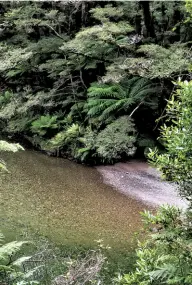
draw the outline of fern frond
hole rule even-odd
[[[23,263],[31,259],[32,256],[24,256],[22,257],[21,257],[14,261],[12,264],[14,267],[21,267]]]
[[[27,241],[14,241],[9,243],[8,243],[0,247],[0,263],[3,264],[5,263],[6,264],[10,257],[11,256],[15,254],[19,251],[20,251],[23,245],[25,244],[29,244],[29,242]]]
[[[124,101],[125,100],[119,100],[121,101],[116,101],[116,103],[115,104],[111,104],[111,106],[110,106],[106,109],[105,109],[100,117],[101,120],[104,120],[108,118],[111,114],[116,112],[116,111],[121,109],[122,107],[123,109]]]
[[[88,103],[85,105],[88,109],[88,116],[93,117],[98,117],[102,120],[106,120],[110,115],[119,113],[122,110],[129,112],[131,105],[140,103],[140,102],[144,103],[147,99],[149,102],[150,95],[155,93],[155,89],[153,85],[147,79],[138,77],[133,77],[133,78],[126,80],[119,84],[104,84],[94,83],[88,90]]]
[[[158,281],[158,280],[162,281],[168,278],[169,278],[173,277],[176,271],[177,271],[177,267],[176,269],[175,264],[167,264],[166,262],[165,267],[162,267],[149,273],[150,278],[154,281]]]

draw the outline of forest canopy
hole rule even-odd
[[[148,148],[157,144],[158,131],[159,127],[163,122],[163,114],[166,102],[174,88],[173,82],[179,78],[190,79],[189,70],[191,63],[191,42],[192,38],[190,14],[190,3],[181,1],[130,1],[121,2],[105,1],[79,1],[51,2],[0,1],[0,8],[0,79],[0,132],[4,135],[19,141],[24,141],[36,148],[43,150],[51,154],[72,158],[78,161],[88,163],[109,163],[135,155],[142,156],[146,153]],[[114,149],[114,144],[108,144],[106,139],[114,125],[120,130],[122,120],[124,120],[126,132],[121,137],[123,146],[118,143]],[[100,148],[101,138],[106,154]]]

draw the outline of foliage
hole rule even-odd
[[[75,157],[76,150],[78,145],[78,139],[81,134],[82,134],[83,130],[78,124],[73,123],[72,125],[68,125],[65,130],[62,131],[58,133],[46,143],[45,150],[46,148],[49,149],[67,149],[69,153]]]
[[[11,99],[13,94],[11,92],[7,91],[5,93],[0,95],[0,106],[6,105],[9,101],[10,102]]]
[[[134,145],[136,138],[134,125],[130,118],[125,116],[116,120],[98,133],[90,128],[83,129],[83,128],[76,124],[73,124],[47,142],[45,149],[58,149],[68,151],[72,154],[75,159],[82,162],[88,162],[92,161],[93,164],[99,161],[112,163],[124,156],[128,157],[134,155],[136,149]]]
[[[119,114],[123,112],[127,113],[128,112],[133,113],[131,109],[137,104],[150,105],[154,107],[157,107],[155,100],[150,100],[151,94],[155,95],[155,87],[147,79],[134,77],[128,80],[124,80],[121,84],[99,84],[97,83],[92,85],[88,90],[88,115],[92,117],[98,116],[100,121],[105,121],[109,116]]]
[[[191,145],[191,104],[192,82],[185,81],[183,82],[179,81],[177,84],[177,89],[168,102],[166,110],[167,114],[167,122],[161,129],[161,138],[165,146],[165,153],[160,153],[156,150],[150,152],[149,156],[153,163],[163,174],[166,179],[179,183],[181,197],[182,196],[190,201],[189,208],[184,212],[174,207],[169,206],[161,208],[155,216],[149,212],[142,213],[148,230],[154,232],[144,244],[140,243],[136,252],[137,256],[136,270],[130,274],[121,277],[116,281],[120,284],[139,284],[146,285],[151,284],[158,285],[162,284],[189,285],[192,281],[192,258],[191,251],[192,247],[191,206],[191,161],[190,157]]]
[[[173,78],[175,74],[178,74],[182,72],[187,71],[190,63],[191,63],[190,59],[186,61],[186,58],[190,58],[191,52],[188,48],[183,45],[179,44],[175,44],[168,48],[163,47],[156,44],[146,44],[140,46],[137,50],[137,56],[126,58],[126,61],[123,57],[117,60],[112,64],[107,67],[108,71],[105,77],[105,80],[110,80],[110,78],[116,78],[116,81],[119,81],[126,77],[129,74],[137,75],[151,79],[158,78]]]
[[[180,187],[180,194],[186,198],[191,202],[192,196],[191,188],[192,184],[192,166],[191,157],[192,141],[191,132],[192,118],[191,114],[192,100],[192,81],[186,81],[182,82],[178,82],[176,91],[168,102],[166,110],[167,112],[167,123],[161,129],[161,139],[165,147],[166,152],[160,155],[156,150],[150,153],[150,157],[155,165],[163,174],[166,179],[177,182]]]
[[[161,2],[155,1],[147,3],[120,1],[107,3],[74,1],[30,2],[22,1],[10,2],[1,1],[0,37],[1,41],[0,75],[1,79],[0,90],[0,131],[7,135],[28,139],[34,146],[40,149],[57,150],[57,154],[76,159],[85,163],[92,161],[97,164],[102,162],[94,146],[97,135],[113,121],[121,116],[131,115],[137,130],[155,138],[159,135],[155,128],[155,121],[160,115],[172,90],[173,85],[170,79],[175,78],[179,75],[188,77],[187,70],[191,62],[191,54],[190,43],[192,37],[190,20],[186,21],[189,14],[186,10],[184,2]],[[72,132],[76,130],[74,136],[66,131],[71,128]],[[144,151],[144,147],[139,147],[138,136],[136,145]],[[150,26],[146,21],[151,18]],[[189,2],[186,6],[189,11]]]
[[[33,273],[31,272],[23,272],[22,264],[30,260],[32,256],[26,256],[18,257],[18,253],[20,252],[24,245],[26,245],[30,243],[27,241],[14,241],[7,243],[3,244],[3,240],[4,238],[2,234],[0,236],[0,282],[2,282],[6,279],[9,285],[10,284],[18,285],[25,284],[39,284],[39,282],[31,280],[28,277]]]
[[[187,3],[185,4],[187,12],[189,12],[191,16],[192,14],[192,8],[191,1],[187,0],[185,2]]]
[[[0,152],[6,151],[11,152],[17,152],[19,150],[24,150],[24,149],[20,144],[16,143],[9,143],[5,141],[1,140],[0,141]],[[1,159],[0,160],[0,170],[3,170],[8,171],[6,167],[6,163]]]
[[[139,243],[138,248],[136,252],[137,256],[136,269],[133,273],[127,274],[116,279],[116,284],[120,284],[124,285],[127,284],[134,285],[138,284],[143,285],[148,285],[152,284],[154,285],[169,284],[182,285],[180,284],[190,285],[192,281],[192,257],[191,250],[192,246],[191,233],[191,213],[190,211],[183,215],[182,211],[177,208],[169,206],[165,206],[160,208],[155,216],[147,211],[142,214],[149,233],[153,232],[145,243]]]
[[[34,133],[38,134],[42,136],[46,134],[47,129],[54,129],[58,127],[56,121],[57,123],[57,116],[50,116],[49,114],[45,116],[42,116],[38,119],[32,122],[31,131]]]
[[[149,156],[152,162],[163,174],[166,179],[178,183],[181,196],[185,198],[190,202],[188,208],[185,212],[174,207],[169,206],[160,208],[156,215],[149,212],[144,212],[143,215],[148,231],[152,233],[145,243],[140,243],[136,252],[137,254],[136,271],[117,278],[116,282],[123,285],[126,284],[135,285],[137,284],[148,285],[152,284],[157,285],[163,284],[190,285],[192,281],[192,247],[191,206],[192,197],[191,188],[191,134],[191,105],[192,81],[179,81],[176,85],[176,90],[168,101],[166,109],[167,117],[166,123],[161,129],[161,139],[164,143],[165,149],[165,153],[160,153],[156,150],[150,152]]]
[[[76,159],[82,161],[80,162],[85,162],[95,164],[96,162],[97,154],[96,150],[95,145],[97,135],[98,134],[94,131],[89,127],[85,129],[83,136],[79,137],[78,140],[80,143],[80,147],[79,147],[75,156]]]
[[[111,21],[110,18],[120,17],[123,13],[121,7],[114,8],[108,5],[103,8],[95,8],[91,10],[93,17],[97,20],[101,21],[101,24],[90,27],[85,28],[80,31],[76,34],[75,38],[70,41],[62,46],[61,49],[66,52],[72,53],[76,53],[79,57],[76,57],[77,62],[76,69],[79,69],[83,67],[87,69],[96,67],[99,62],[110,60],[113,53],[116,53],[119,46],[122,42],[127,40],[127,34],[132,32],[134,30],[128,22],[121,20],[117,22]]]
[[[24,148],[20,145],[17,143],[9,143],[5,141],[1,140],[0,141],[0,151],[6,151],[17,152],[19,150],[24,150]]]
[[[99,133],[96,139],[95,145],[97,153],[101,157],[104,162],[106,162],[110,163],[122,158],[122,156],[126,157],[133,156],[135,152],[136,149],[134,145],[136,138],[134,125],[130,118],[126,116],[123,116],[116,120],[112,123],[107,126],[104,130]]]
[[[83,250],[76,252],[73,249],[73,253],[63,252],[45,239],[39,239],[32,243],[24,241],[15,241],[3,244],[4,235],[0,235],[0,282],[11,285],[53,284],[55,285],[68,284],[72,283],[77,285],[82,284],[97,284],[102,283],[105,277],[104,272],[106,269],[107,261],[104,253],[108,248],[102,245],[102,240],[97,241],[98,245],[95,249],[89,250]],[[30,256],[21,255],[21,250],[33,252]],[[30,249],[25,248],[30,245]]]

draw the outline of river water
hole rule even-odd
[[[13,225],[17,225],[16,229],[21,231],[28,228],[37,233],[46,237],[50,240],[57,244],[63,244],[73,246],[91,246],[95,244],[95,240],[103,239],[103,243],[117,249],[121,249],[129,247],[135,232],[141,228],[141,223],[140,212],[147,208],[144,204],[117,191],[110,186],[103,183],[103,179],[100,173],[94,168],[77,164],[64,159],[49,157],[40,153],[32,151],[26,151],[13,154],[2,154],[11,173],[0,175],[0,211],[1,229],[10,229],[14,235]]]

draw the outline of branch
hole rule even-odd
[[[140,102],[137,107],[133,110],[129,116],[130,117],[134,114],[137,109],[144,103],[142,102]]]
[[[85,88],[86,90],[87,88],[87,87],[84,82],[82,75],[82,70],[80,70],[80,79],[82,84]]]
[[[44,25],[51,29],[55,34],[56,36],[64,40],[64,39],[53,27],[46,23],[44,23]]]

